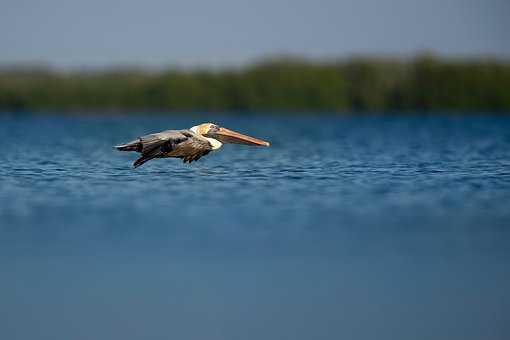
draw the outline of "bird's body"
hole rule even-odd
[[[115,148],[121,151],[134,151],[142,154],[134,163],[133,166],[137,167],[150,160],[156,158],[165,158],[169,157],[180,158],[185,162],[190,162],[195,161],[211,152],[220,148],[224,143],[228,143],[269,146],[269,143],[264,141],[229,130],[210,123],[206,123],[183,130],[168,130],[143,136],[126,144],[115,146]]]

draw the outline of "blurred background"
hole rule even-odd
[[[509,0],[445,0],[231,1],[1,0],[0,5],[0,325],[0,339],[294,339],[510,339],[510,73]],[[111,148],[143,135],[168,129],[184,129],[207,121],[272,142],[270,149],[228,144],[188,166],[175,159],[155,159],[133,170],[136,155]]]
[[[44,1],[2,1],[0,47],[0,108],[5,110],[86,109],[104,108],[115,109],[209,110],[234,112],[279,110],[292,111],[347,111],[472,110],[510,111],[510,99],[507,89],[510,85],[510,45],[508,41],[510,3],[504,0],[474,1],[457,0],[331,1],[238,1],[222,0],[213,2],[195,1],[74,1],[54,0]]]

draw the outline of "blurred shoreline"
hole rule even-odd
[[[316,60],[291,57],[270,58],[247,66],[217,69],[211,68],[179,69],[122,68],[116,67],[96,69],[62,71],[43,66],[23,65],[0,66],[0,114],[28,112],[38,114],[86,115],[100,113],[138,115],[142,113],[154,115],[179,114],[203,111],[243,115],[256,113],[269,115],[322,114],[354,115],[360,113],[372,115],[441,112],[451,114],[510,114],[510,60],[482,58],[456,59],[422,55],[413,58],[356,57],[344,60]]]
[[[336,117],[340,118],[361,117],[371,118],[384,117],[404,118],[406,117],[427,118],[440,117],[449,118],[461,117],[465,118],[470,117],[474,118],[493,117],[510,117],[510,111],[474,110],[459,111],[449,110],[409,110],[401,111],[397,110],[375,111],[364,110],[356,111],[349,110],[343,111],[322,111],[300,110],[279,110],[235,111],[231,110],[227,111],[223,110],[170,110],[146,108],[103,108],[99,107],[84,109],[26,109],[20,110],[4,109],[0,109],[0,117],[10,118],[55,117],[95,118],[108,117],[114,118],[117,117],[132,118],[147,117],[159,118],[172,117],[184,117],[189,118],[204,119],[204,116],[220,118],[223,117],[240,117],[251,118],[264,117],[285,119],[290,117],[299,118],[311,118],[315,117],[319,118]]]

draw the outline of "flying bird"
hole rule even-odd
[[[135,168],[154,158],[166,158],[170,157],[182,159],[184,163],[195,161],[211,152],[220,148],[224,144],[240,144],[260,146],[271,146],[269,142],[252,137],[224,128],[212,123],[205,123],[183,130],[168,130],[143,136],[126,144],[114,146],[117,150],[124,151],[135,151],[142,155],[132,164]]]

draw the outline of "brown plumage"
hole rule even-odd
[[[134,151],[142,154],[133,164],[135,168],[154,158],[174,157],[183,159],[183,162],[192,162],[207,154],[212,150],[212,146],[207,139],[189,130],[168,130],[162,132],[143,136],[126,144],[115,146],[116,149],[122,151]]]
[[[193,127],[188,130],[168,130],[161,132],[143,136],[126,144],[115,146],[116,149],[122,151],[134,151],[142,154],[133,164],[135,168],[154,158],[164,158],[169,157],[180,158],[185,162],[192,163],[213,150],[217,150],[225,143],[265,146],[270,146],[269,142],[245,135],[239,133],[216,125],[211,123],[205,123]]]

